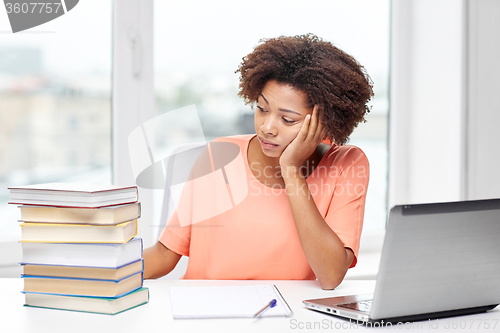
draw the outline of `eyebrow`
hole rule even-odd
[[[284,112],[292,113],[296,114],[300,116],[301,114],[301,113],[288,109],[279,108],[278,110]],[[260,95],[269,106],[269,103],[266,98],[265,98],[263,94],[260,94]]]

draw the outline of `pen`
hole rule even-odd
[[[275,307],[277,302],[276,299],[271,300],[266,306],[265,306],[256,313],[255,313],[254,317],[258,316],[261,313],[266,310],[266,309]]]

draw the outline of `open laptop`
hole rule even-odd
[[[500,199],[395,206],[390,212],[374,294],[346,296],[307,300],[303,301],[307,308],[362,322],[406,322],[482,312],[495,308],[500,302]]]

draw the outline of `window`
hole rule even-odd
[[[16,34],[2,33],[0,40],[0,217],[0,242],[18,242],[20,238],[19,211],[15,206],[6,204],[9,199],[8,187],[35,183],[56,182],[111,183],[111,0],[82,1],[70,12],[43,25]],[[5,10],[0,10],[0,31],[11,31]],[[5,258],[0,257],[0,266]]]
[[[356,58],[367,70],[374,82],[375,98],[371,101],[372,109],[365,123],[360,124],[351,137],[350,144],[358,146],[367,154],[371,167],[371,173],[366,206],[364,230],[380,230],[385,228],[387,210],[386,206],[387,186],[387,134],[389,55],[389,0],[366,1],[330,0],[316,0],[305,3],[301,1],[268,1],[256,0],[249,3],[230,1],[218,1],[216,7],[212,2],[200,1],[168,2],[157,0],[155,4],[155,41],[154,45],[155,59],[155,91],[157,115],[192,104],[196,105],[206,139],[210,140],[216,137],[254,132],[253,123],[253,110],[238,97],[238,77],[234,72],[238,67],[242,57],[248,54],[261,38],[312,33],[331,42]],[[179,135],[183,135],[182,128],[177,127]]]
[[[234,73],[242,57],[249,53],[261,38],[311,33],[331,42],[352,55],[363,64],[374,81],[375,93],[372,111],[367,118],[368,122],[360,125],[351,137],[350,143],[363,149],[371,162],[371,178],[365,216],[365,230],[379,230],[385,228],[387,181],[387,141],[389,42],[389,0],[332,1],[314,0],[307,3],[296,1],[268,1],[256,0],[250,5],[233,1],[218,1],[217,5],[202,1],[169,2],[154,1],[154,48],[149,41],[143,44],[144,54],[154,49],[156,116],[192,104],[196,105],[206,139],[210,140],[216,137],[253,132],[253,111],[237,96],[238,76]],[[0,244],[17,243],[20,237],[17,208],[7,204],[10,186],[53,181],[111,183],[111,133],[112,1],[94,1],[80,2],[70,13],[36,28],[15,34],[3,34],[0,40],[0,213],[3,217],[1,223]],[[142,222],[153,226],[142,231],[158,233],[154,225],[159,218],[163,191],[154,189],[155,217]],[[114,19],[128,17],[122,23],[128,27],[114,32],[124,38],[118,40],[128,47],[130,36],[128,16],[120,12]],[[123,52],[114,55],[127,61],[115,68],[115,73],[136,64],[127,60]],[[0,10],[0,31],[10,31],[6,13]],[[176,129],[180,140],[185,130],[180,123]],[[126,13],[133,7],[117,2]],[[142,16],[136,14],[135,22],[140,29]],[[136,2],[137,6],[149,7],[150,3]],[[169,141],[162,141],[163,148],[168,151]],[[125,148],[117,142],[113,150]],[[140,201],[151,201],[148,194]],[[0,257],[0,266],[7,259]],[[148,241],[145,246],[153,245]]]

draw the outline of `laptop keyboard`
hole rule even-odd
[[[337,304],[338,307],[341,307],[356,310],[365,313],[370,313],[372,304],[372,300],[366,300],[364,301],[355,302],[349,303]]]

